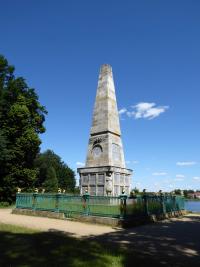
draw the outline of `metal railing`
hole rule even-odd
[[[162,214],[182,210],[184,209],[184,198],[180,196],[170,195],[149,195],[145,194],[132,197],[128,197],[123,194],[118,197],[102,196],[91,196],[87,194],[80,196],[62,194],[34,193],[17,193],[16,198],[16,208],[47,211],[60,212],[64,213],[68,217],[73,217],[74,214],[86,215],[87,216],[97,216],[119,218],[124,218],[137,217]]]

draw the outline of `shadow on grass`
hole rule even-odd
[[[179,267],[191,267],[200,266],[200,217],[189,217],[184,220],[180,220],[149,225],[122,230],[99,236],[91,236],[86,238],[78,239],[66,233],[53,231],[45,232],[14,232],[5,230],[0,231],[0,266],[54,266],[64,266],[77,267],[81,266],[102,267],[134,266],[138,267],[143,266],[165,266],[170,267],[174,266]]]
[[[102,247],[101,245],[96,242],[91,240],[88,243],[88,240],[78,239],[73,237],[66,233],[65,233],[52,230],[48,232],[17,233],[0,231],[0,266],[4,267],[5,266],[42,266],[46,267],[53,266],[71,266],[106,267],[115,264],[117,266],[121,266],[120,261],[120,257],[116,256]]]

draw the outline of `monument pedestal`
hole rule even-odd
[[[91,195],[106,196],[108,195],[113,196],[119,196],[125,189],[125,192],[128,196],[130,193],[130,187],[132,170],[129,169],[112,166],[102,166],[100,167],[92,167],[78,168],[78,172],[80,176],[80,183],[81,195],[88,191]]]

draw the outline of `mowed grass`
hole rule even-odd
[[[1,224],[0,222],[0,266],[18,266],[22,267],[29,266],[48,266],[84,267],[82,266],[91,267],[108,267],[112,266],[117,267],[122,267],[123,257],[121,253],[115,250],[115,252],[101,244],[94,241],[75,238],[65,233],[55,231],[43,232],[23,227],[13,225]]]

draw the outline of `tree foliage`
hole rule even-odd
[[[28,87],[23,77],[14,77],[14,67],[9,65],[6,59],[2,56],[0,56],[0,167],[0,201],[6,200],[11,202],[15,198],[16,187],[20,187],[24,189],[29,189],[34,186],[37,174],[37,170],[33,164],[37,154],[39,153],[39,148],[41,141],[38,134],[44,133],[45,129],[43,124],[45,120],[46,109],[40,103],[34,89]]]
[[[175,189],[174,192],[176,195],[181,195],[182,193],[181,189]]]
[[[49,167],[51,168],[48,168],[46,172],[46,177],[44,178],[46,178],[43,184],[42,185],[48,193],[49,192],[57,192],[58,188],[58,181],[56,175],[55,169],[53,167]]]
[[[61,159],[60,157],[51,150],[48,150],[38,155],[35,161],[35,166],[38,170],[38,174],[37,178],[36,183],[35,182],[36,187],[42,187],[46,188],[46,181],[49,180],[49,172],[50,168],[52,174],[52,169],[54,170],[57,181],[57,186],[68,191],[74,191],[76,182],[75,181],[75,176],[74,171],[67,166]]]

